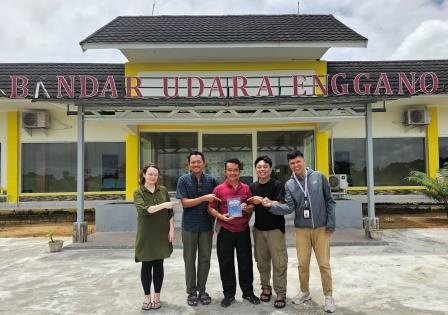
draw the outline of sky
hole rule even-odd
[[[89,62],[124,63],[127,59],[117,50],[90,50],[82,52],[79,42],[119,15],[152,15],[153,0],[130,0],[122,1],[100,0],[21,0],[10,1],[1,0],[0,9],[0,63],[33,62]],[[404,60],[427,59],[448,59],[448,0],[300,0],[300,14],[332,14],[343,23],[368,39],[368,48],[332,48],[323,56],[323,60]],[[154,15],[206,15],[251,14],[297,14],[298,0],[223,0],[219,1],[193,0],[155,0]]]

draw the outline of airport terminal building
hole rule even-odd
[[[208,172],[219,179],[223,179],[223,160],[235,156],[243,162],[242,180],[249,183],[256,179],[253,162],[258,155],[267,154],[273,159],[275,177],[286,180],[290,175],[285,153],[298,148],[304,152],[308,165],[328,175],[347,174],[349,192],[365,191],[366,187],[366,107],[372,108],[374,189],[393,192],[418,189],[405,180],[411,170],[420,170],[433,176],[448,158],[448,60],[380,61],[326,61],[322,59],[328,49],[366,47],[368,40],[330,15],[231,15],[227,16],[146,16],[118,17],[80,42],[82,49],[119,49],[128,60],[126,64],[96,64],[58,63],[0,64],[0,168],[2,193],[10,203],[31,200],[59,200],[76,198],[78,119],[80,114],[85,121],[84,190],[89,198],[130,200],[137,185],[138,169],[149,160],[160,165],[162,183],[174,192],[178,177],[188,171],[186,156],[190,151],[199,150],[205,153]]]

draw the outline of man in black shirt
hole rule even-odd
[[[264,302],[269,302],[272,294],[272,288],[270,284],[271,272],[271,262],[273,267],[273,286],[274,290],[277,295],[277,299],[273,305],[277,308],[283,308],[286,304],[287,268],[288,258],[285,239],[285,220],[283,215],[276,215],[269,212],[261,203],[265,196],[274,202],[283,202],[284,198],[284,186],[282,182],[271,178],[272,166],[272,160],[267,156],[261,156],[256,159],[254,164],[259,181],[252,183],[250,187],[253,197],[247,200],[255,205],[255,222],[253,230],[254,242],[254,255],[260,275],[262,290],[260,300]]]

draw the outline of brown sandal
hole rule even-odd
[[[262,287],[262,293],[260,295],[260,300],[263,302],[270,302],[272,294],[272,289],[269,287]],[[266,293],[267,292],[269,293]]]
[[[277,299],[274,303],[274,307],[278,309],[284,308],[286,305],[286,303],[285,298],[281,297],[277,297]]]

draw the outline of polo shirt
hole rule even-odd
[[[231,198],[240,198],[241,203],[246,202],[252,195],[249,186],[241,182],[240,181],[235,189],[226,179],[224,182],[214,188],[213,193],[222,201],[220,202],[216,201],[216,200],[209,202],[209,206],[217,210],[222,214],[228,213],[227,204],[227,200]],[[239,232],[243,231],[247,229],[249,220],[249,216],[244,212],[242,217],[237,217],[227,222],[218,219],[217,222],[220,226],[231,232]]]
[[[208,174],[202,173],[199,181],[193,173],[189,173],[180,177],[177,184],[176,194],[176,198],[180,199],[184,198],[193,199],[212,193],[212,192],[216,185],[216,180]],[[213,228],[214,218],[208,213],[207,209],[208,203],[204,202],[193,207],[183,208],[182,221],[182,229],[192,232],[200,232],[211,231]]]

